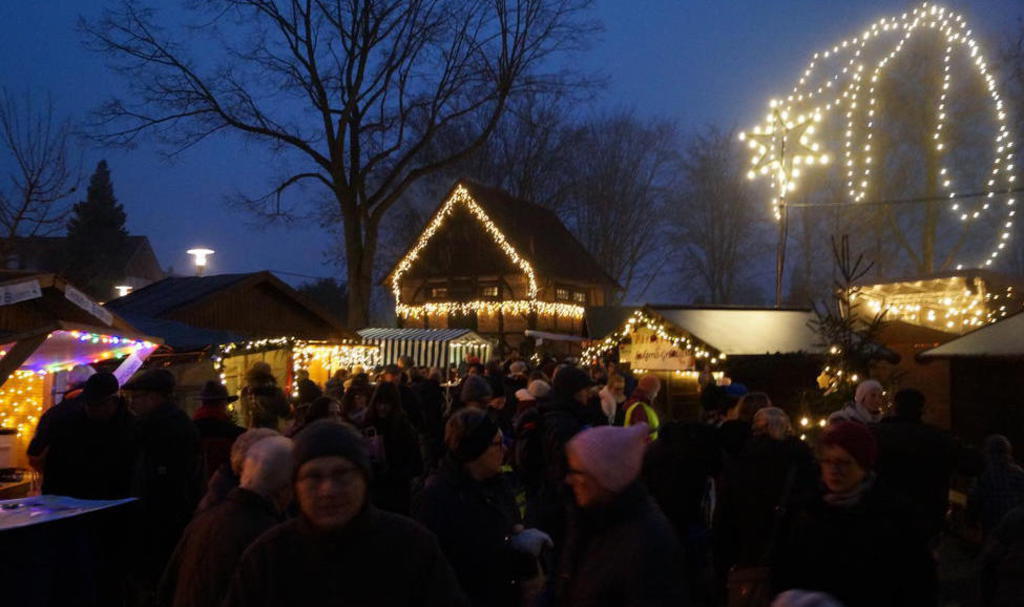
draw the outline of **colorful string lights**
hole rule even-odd
[[[774,192],[771,202],[773,214],[780,220],[782,206],[788,194],[796,190],[803,170],[829,162],[829,157],[812,138],[819,123],[833,115],[844,121],[842,155],[847,195],[851,203],[863,202],[873,186],[872,168],[877,165],[878,151],[873,146],[878,107],[877,86],[886,69],[914,36],[922,32],[936,32],[945,44],[942,61],[942,85],[935,107],[935,124],[932,136],[934,151],[940,158],[939,181],[945,196],[949,197],[949,208],[963,223],[978,220],[990,209],[997,195],[1005,196],[1005,219],[999,221],[996,244],[977,265],[991,266],[1005,248],[1014,224],[1015,200],[1011,193],[1015,182],[1013,143],[1010,135],[1004,103],[987,61],[963,16],[935,4],[926,3],[901,16],[882,18],[863,32],[815,55],[788,96],[770,101],[770,110],[762,124],[755,126],[751,133],[739,133],[752,151],[750,178],[768,177]],[[984,82],[997,126],[991,168],[984,187],[985,197],[974,205],[956,200],[951,151],[942,138],[948,119],[947,101],[952,81],[951,64],[955,52],[963,53]],[[899,40],[873,64],[865,55],[896,35]],[[815,69],[831,58],[842,66],[829,75],[818,74]]]

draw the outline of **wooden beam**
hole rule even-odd
[[[0,362],[0,385],[3,385],[12,374],[44,343],[49,336],[49,332],[45,332],[38,335],[17,341],[15,345],[4,357]]]

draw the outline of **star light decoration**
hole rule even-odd
[[[815,55],[788,96],[772,100],[764,123],[739,136],[752,150],[750,178],[769,177],[774,192],[771,204],[776,220],[781,218],[780,208],[809,166],[827,164],[830,158],[811,138],[819,127],[815,124],[835,116],[841,125],[841,162],[849,202],[863,202],[873,190],[873,167],[878,164],[878,150],[874,148],[874,130],[878,116],[877,86],[911,38],[924,32],[938,35],[945,44],[941,65],[943,77],[940,92],[933,105],[922,99],[922,107],[932,107],[935,119],[931,138],[940,162],[940,182],[950,210],[962,223],[979,221],[1000,202],[1006,215],[998,221],[996,244],[974,265],[990,267],[1006,247],[1014,222],[1016,201],[1012,193],[1015,180],[1014,144],[1009,132],[1007,111],[988,63],[963,16],[938,5],[925,2],[908,13],[880,19],[859,34]],[[982,189],[986,192],[978,203],[958,202],[953,161],[943,133],[949,119],[947,103],[953,82],[951,65],[957,52],[971,65],[977,77],[983,80],[997,129],[992,142],[992,165]],[[838,67],[830,73],[822,73],[821,64],[838,61]],[[880,49],[879,59],[868,59],[867,54]]]
[[[748,172],[748,178],[755,179],[759,174],[770,176],[772,185],[779,192],[772,200],[772,209],[776,219],[780,219],[780,208],[784,201],[787,193],[794,191],[801,173],[801,165],[811,166],[816,163],[827,164],[829,160],[828,154],[819,154],[820,143],[810,141],[823,117],[820,112],[791,116],[788,110],[780,109],[774,99],[764,127],[756,126],[751,134],[740,133],[740,140],[747,141],[750,149],[754,151],[752,159],[753,168]]]

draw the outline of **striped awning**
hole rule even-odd
[[[482,363],[491,357],[492,343],[469,329],[426,329],[404,328],[367,328],[357,332],[367,344],[379,345],[382,364],[391,364],[396,362],[400,356],[410,356],[417,366],[445,368],[459,364],[467,351],[480,358]]]

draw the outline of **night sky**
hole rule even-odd
[[[585,68],[605,73],[610,85],[594,107],[632,107],[642,114],[675,118],[684,131],[709,122],[725,127],[754,125],[770,97],[788,91],[811,54],[860,31],[881,16],[899,13],[919,3],[854,0],[827,3],[820,0],[600,0],[596,10],[606,30],[581,61]],[[265,228],[255,225],[252,217],[226,206],[223,197],[251,183],[261,184],[270,158],[263,150],[227,137],[202,144],[169,164],[147,143],[132,151],[86,149],[83,163],[86,178],[101,157],[111,165],[116,192],[127,213],[130,233],[149,235],[162,265],[188,271],[186,249],[199,244],[218,250],[212,261],[212,272],[240,272],[264,269],[318,276],[340,272],[324,261],[331,237],[315,225]],[[37,2],[7,0],[0,4],[0,83],[16,95],[26,90],[53,93],[59,111],[82,117],[119,86],[119,77],[105,69],[103,58],[85,50],[74,26],[79,15],[94,16],[105,3],[101,0],[52,0]],[[1021,0],[969,0],[945,4],[964,14],[991,57],[1024,13]],[[282,275],[294,284],[304,279]]]

